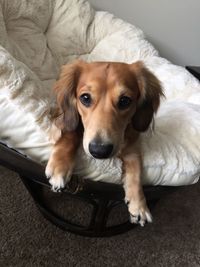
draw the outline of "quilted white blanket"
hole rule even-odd
[[[0,0],[0,134],[0,139],[4,142],[32,158],[43,163],[48,159],[51,147],[48,137],[51,125],[48,115],[48,111],[51,105],[51,87],[57,76],[61,65],[69,62],[76,58],[80,58],[90,61],[121,61],[130,63],[141,59],[162,82],[166,97],[162,104],[155,121],[155,134],[148,132],[142,135],[142,150],[144,166],[143,171],[143,184],[179,185],[196,183],[200,175],[200,83],[183,68],[174,65],[165,59],[159,57],[158,53],[150,43],[146,41],[141,30],[105,12],[95,12],[86,0],[14,0],[10,1]],[[82,176],[97,180],[121,183],[121,163],[119,159],[97,160],[88,158],[80,148],[75,172]]]

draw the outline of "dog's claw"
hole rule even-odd
[[[134,215],[130,214],[130,222],[136,224],[140,223],[139,222],[139,216]]]
[[[61,188],[52,186],[51,189],[53,192],[57,193],[61,193],[62,191],[62,189]]]
[[[53,192],[61,192],[62,190],[63,188],[64,190],[65,184],[65,179],[61,176],[52,176],[49,180],[50,185],[51,183],[51,188]]]
[[[72,169],[68,168],[67,169],[65,164],[65,168],[58,170],[54,164],[53,165],[53,160],[50,160],[47,165],[46,167],[45,174],[47,178],[48,179],[51,186],[51,190],[54,192],[62,192],[62,191],[65,187],[66,183],[67,183],[70,181],[72,173]]]
[[[145,205],[140,207],[136,207],[135,205],[136,204],[131,201],[130,200],[128,207],[130,215],[130,222],[135,224],[139,224],[140,226],[144,227],[145,223],[151,223],[152,221],[152,216],[147,206]]]
[[[146,219],[148,218],[143,219],[145,218],[141,218],[140,214],[139,216],[135,216],[131,214],[130,215],[130,222],[135,224],[139,224],[140,226],[144,227],[145,223],[147,222],[151,223],[149,222],[152,222],[152,218],[150,219],[151,218]]]
[[[129,200],[125,198],[124,201],[126,205],[129,205],[130,201]]]

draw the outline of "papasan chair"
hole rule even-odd
[[[149,130],[141,135],[142,146],[143,166],[142,180],[146,196],[150,206],[166,193],[180,187],[197,183],[200,175],[200,83],[184,68],[173,64],[160,56],[155,48],[146,40],[142,31],[136,27],[106,12],[96,12],[86,0],[0,0],[0,139],[0,163],[6,167],[17,172],[32,196],[43,215],[61,228],[83,235],[94,236],[107,236],[125,231],[133,227],[128,220],[126,207],[123,200],[124,195],[121,183],[122,169],[122,164],[119,159],[97,160],[89,158],[84,153],[80,147],[72,181],[62,193],[55,193],[51,192],[49,183],[44,174],[44,168],[49,156],[52,145],[50,135],[52,126],[49,114],[53,101],[51,88],[57,77],[61,66],[76,59],[82,59],[88,61],[115,61],[131,63],[140,60],[157,76],[162,83],[166,98],[162,100],[161,106],[155,118],[155,129],[153,133]],[[124,218],[115,218],[118,223],[112,223],[114,209],[124,209]],[[77,209],[85,210],[85,218],[81,218]]]

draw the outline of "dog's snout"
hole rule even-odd
[[[95,158],[101,159],[105,158],[109,158],[109,157],[111,154],[113,150],[113,144],[109,143],[103,143],[99,141],[93,141],[89,143],[89,151],[91,155]]]

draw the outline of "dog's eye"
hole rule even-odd
[[[132,99],[129,97],[125,96],[121,96],[119,100],[117,105],[119,109],[123,110],[124,109],[128,108],[131,104],[132,103]]]
[[[92,99],[90,95],[91,94],[85,93],[83,94],[79,97],[79,98],[82,104],[87,107],[90,107],[92,102]]]

